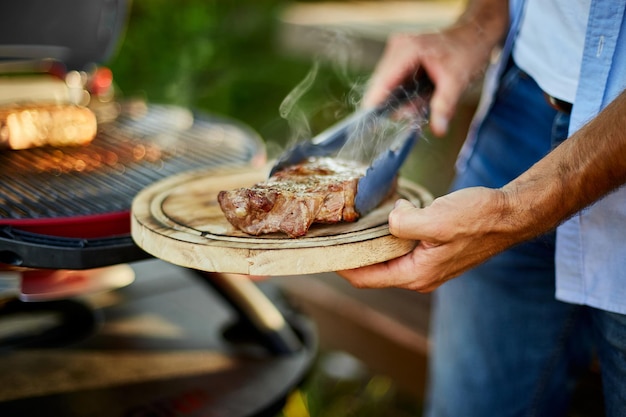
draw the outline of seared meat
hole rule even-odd
[[[343,221],[349,222],[356,221],[359,216],[354,206],[358,180],[365,174],[366,167],[353,161],[346,161],[329,158],[311,158],[306,161],[278,172],[266,181],[250,187],[227,191],[221,191],[218,196],[218,202],[228,221],[234,226],[246,233],[253,235],[276,232],[282,232],[291,237],[300,237],[306,234],[312,223],[335,223]]]

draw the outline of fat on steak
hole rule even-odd
[[[247,234],[256,235],[277,232],[282,232],[293,238],[304,236],[313,223],[355,222],[360,216],[354,207],[358,181],[365,173],[367,167],[357,162],[324,157],[325,158],[310,158],[299,164],[288,167],[276,173],[265,182],[258,183],[251,187],[219,192],[218,202],[228,221],[234,226]]]

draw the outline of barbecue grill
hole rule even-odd
[[[119,104],[121,114],[114,120],[101,124],[97,136],[89,146],[66,148],[44,148],[0,152],[0,181],[3,185],[0,194],[0,263],[14,267],[84,269],[143,259],[148,256],[134,245],[130,236],[129,212],[132,201],[137,192],[155,181],[183,171],[203,168],[258,164],[264,161],[263,141],[252,130],[232,120],[190,111],[179,107],[138,103]]]
[[[153,182],[179,172],[192,169],[262,163],[265,156],[262,142],[255,132],[235,121],[174,106],[150,104],[140,101],[115,102],[111,71],[94,65],[110,57],[126,21],[127,3],[123,0],[63,0],[56,2],[25,0],[0,4],[0,15],[4,23],[0,27],[0,74],[4,74],[0,90],[0,103],[41,100],[66,101],[90,106],[98,117],[98,134],[89,146],[57,148],[49,147],[16,151],[0,151],[0,270],[20,270],[24,280],[33,274],[27,269],[56,269],[84,270],[143,259],[148,256],[131,241],[129,215],[131,203],[136,193]],[[23,91],[29,91],[33,97],[24,96]]]

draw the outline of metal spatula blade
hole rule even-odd
[[[400,142],[397,146],[393,146],[379,155],[368,168],[364,176],[358,181],[357,192],[355,200],[355,207],[358,213],[362,216],[368,213],[379,205],[385,198],[389,196],[392,184],[396,177],[400,168],[406,159],[419,137],[420,133],[420,129],[411,129],[409,133],[404,140]]]
[[[287,149],[277,160],[270,172],[270,176],[287,167],[301,162],[310,157],[330,156],[338,152],[350,139],[352,133],[360,129],[364,129],[368,124],[377,123],[381,116],[386,116],[408,102],[417,101],[420,107],[426,108],[434,89],[434,85],[424,70],[420,69],[415,76],[392,91],[387,99],[377,107],[358,111],[324,131],[310,140],[301,142]],[[416,113],[423,118],[425,113],[419,108]]]
[[[287,167],[301,162],[310,157],[321,157],[331,155],[339,151],[346,143],[354,131],[363,123],[365,123],[377,109],[360,110],[316,136],[310,140],[299,143],[295,145],[282,154],[270,171],[270,176]]]

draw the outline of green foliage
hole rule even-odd
[[[215,0],[134,0],[126,32],[118,52],[108,65],[113,71],[118,89],[126,96],[141,96],[152,102],[170,103],[203,110],[231,117],[249,125],[264,137],[284,144],[292,134],[289,124],[279,116],[279,108],[282,101],[313,67],[313,60],[297,59],[281,53],[277,46],[277,14],[288,3],[284,0],[245,0],[237,1]],[[346,104],[343,96],[349,87],[335,76],[332,69],[322,66],[316,84],[317,90],[301,102],[316,130],[326,126]]]

